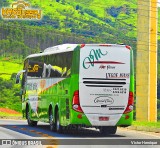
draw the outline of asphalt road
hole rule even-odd
[[[36,147],[57,148],[62,147],[68,148],[72,147],[79,148],[83,147],[90,148],[96,148],[94,147],[102,148],[111,147],[115,148],[115,144],[117,148],[118,147],[121,147],[121,143],[123,148],[128,147],[137,147],[142,146],[150,148],[151,147],[160,147],[156,143],[160,144],[160,133],[143,132],[141,131],[130,130],[126,128],[118,128],[117,133],[114,135],[110,135],[105,137],[101,135],[100,135],[99,131],[93,128],[91,129],[85,129],[83,128],[79,131],[78,132],[74,130],[69,130],[62,134],[60,134],[50,131],[49,126],[48,124],[44,123],[38,123],[38,127],[30,127],[28,126],[26,121],[24,120],[4,120],[0,119],[0,147],[6,148],[11,147],[16,147],[14,148],[23,147]],[[153,142],[148,145],[147,141],[148,142]],[[6,140],[10,140],[8,142],[8,144]],[[46,144],[42,146],[41,144]]]

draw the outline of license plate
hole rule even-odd
[[[108,121],[109,119],[109,117],[99,117],[99,121]]]

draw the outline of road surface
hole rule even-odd
[[[102,148],[111,147],[115,148],[116,144],[116,147],[120,147],[122,143],[122,147],[131,147],[144,146],[145,148],[156,147],[158,148],[160,145],[160,133],[143,132],[141,131],[130,130],[126,128],[118,128],[116,134],[103,137],[105,136],[100,135],[99,131],[95,129],[86,129],[82,128],[81,130],[77,132],[76,130],[69,130],[62,134],[60,134],[50,131],[49,126],[47,123],[38,123],[38,127],[30,127],[28,126],[26,121],[24,120],[10,120],[0,119],[0,147],[6,148],[11,147],[16,147],[14,148],[21,147],[36,147],[57,148],[68,148],[72,147],[79,148],[83,147],[84,148],[97,148],[95,147]],[[41,144],[46,144],[42,146]],[[9,140],[8,142],[7,144],[7,140]]]

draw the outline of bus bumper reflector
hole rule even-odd
[[[80,119],[82,119],[82,114],[78,114],[77,117]]]
[[[127,115],[126,114],[125,119],[129,119],[130,117],[131,116]]]

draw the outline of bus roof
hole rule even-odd
[[[126,45],[115,44],[62,44],[60,45],[59,45],[51,47],[46,48],[42,53],[40,53],[32,54],[26,57],[26,59],[29,58],[41,56],[54,54],[59,53],[72,51],[79,45],[81,46],[81,48],[85,46],[116,46],[125,47],[129,49],[130,49],[130,46]]]
[[[61,44],[63,45],[59,45],[51,47],[46,48],[42,53],[40,53],[32,54],[26,57],[26,59],[29,58],[41,56],[53,54],[57,53],[66,52],[73,51],[77,46],[78,45],[80,44]]]

